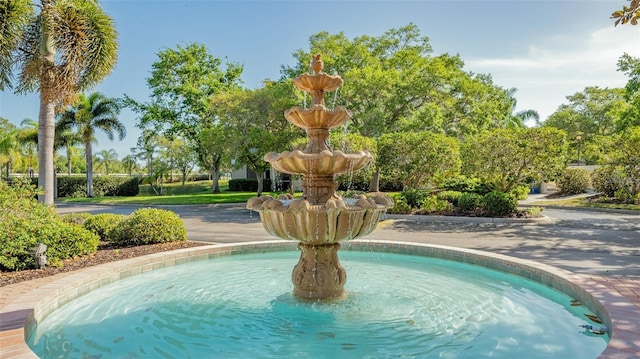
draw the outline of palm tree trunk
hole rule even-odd
[[[89,141],[85,146],[86,169],[87,173],[86,172],[87,180],[87,197],[94,197],[93,190],[93,174],[92,151],[92,147]]]
[[[54,203],[54,163],[53,154],[54,150],[55,118],[55,104],[47,100],[41,92],[38,133],[38,149],[39,171],[38,186],[44,190],[44,194],[38,195],[38,200],[43,203],[49,205]]]

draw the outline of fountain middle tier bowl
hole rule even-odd
[[[285,111],[284,115],[287,120],[298,127],[305,129],[321,128],[330,129],[341,126],[352,117],[352,113],[342,106],[338,106],[332,109],[328,109],[323,105],[317,104],[308,109],[297,106]]]
[[[274,199],[270,196],[252,197],[247,203],[247,208],[259,212],[264,228],[272,235],[283,239],[300,241],[307,244],[320,245],[354,239],[369,234],[374,230],[382,215],[387,209],[393,207],[393,202],[390,198],[382,196],[374,196],[370,198],[361,195],[352,199],[331,198],[323,205],[311,205],[306,199],[296,199],[292,200]]]
[[[324,150],[319,153],[305,153],[299,150],[291,151],[285,151],[281,153],[269,152],[264,156],[264,160],[270,163],[277,170],[283,173],[317,176],[326,176],[337,175],[362,169],[373,161],[373,157],[369,152],[363,151],[352,154],[346,154],[338,150],[334,151]]]

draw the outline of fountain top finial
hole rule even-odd
[[[320,73],[322,71],[324,64],[320,54],[315,54],[317,55],[312,55],[312,59],[310,64],[312,71],[316,74]]]

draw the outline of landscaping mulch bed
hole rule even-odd
[[[65,260],[61,267],[47,266],[43,269],[35,269],[7,272],[0,272],[0,287],[29,280],[51,276],[59,273],[68,272],[101,264],[160,252],[169,251],[177,249],[208,245],[209,243],[186,241],[182,241],[116,248],[106,243],[101,243],[96,253],[71,259]]]

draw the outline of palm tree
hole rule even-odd
[[[0,118],[0,164],[6,163],[6,176],[8,179],[11,173],[11,169],[13,158],[13,153],[17,143],[17,135],[18,131],[13,124],[12,124],[7,120],[3,118]],[[2,168],[0,165],[0,171]]]
[[[129,176],[132,176],[132,173],[135,168],[137,168],[137,163],[135,157],[135,156],[130,154],[124,157],[121,162],[127,169]]]
[[[511,100],[511,112],[505,116],[501,127],[506,128],[524,128],[526,121],[532,119],[538,122],[539,120],[539,115],[537,111],[533,110],[526,110],[515,112],[517,105],[517,101],[514,96],[517,90],[516,88],[512,88],[507,91],[507,93]]]
[[[102,11],[97,0],[41,0],[39,5],[32,0],[0,0],[0,12],[2,19],[0,33],[0,91],[13,88],[14,77],[13,70],[20,74],[15,81],[15,93],[22,93],[38,91],[40,96],[40,105],[38,135],[39,176],[38,184],[44,189],[44,194],[39,196],[39,200],[47,204],[53,204],[54,186],[54,139],[55,109],[73,102],[77,93],[98,83],[108,75],[115,65],[117,58],[117,34],[111,18]]]
[[[55,136],[55,142],[54,147],[56,150],[64,148],[66,152],[67,170],[67,174],[71,176],[72,168],[72,157],[76,146],[84,143],[78,133],[75,133],[68,128],[61,128],[59,121],[56,125]],[[92,142],[94,143],[97,141],[93,138]]]
[[[76,132],[80,137],[85,147],[85,152],[87,175],[87,197],[93,197],[93,161],[92,144],[96,129],[102,130],[111,141],[114,137],[114,132],[118,133],[120,141],[126,136],[126,131],[123,125],[118,120],[119,107],[116,99],[112,98],[108,98],[98,92],[96,92],[87,97],[83,94],[80,95],[77,102],[73,106],[69,106],[60,116],[57,125],[59,129],[76,128]]]
[[[110,149],[106,150],[102,150],[95,154],[100,158],[100,160],[105,166],[105,174],[109,176],[109,166],[112,162],[117,160],[118,158],[117,154],[114,149]]]

